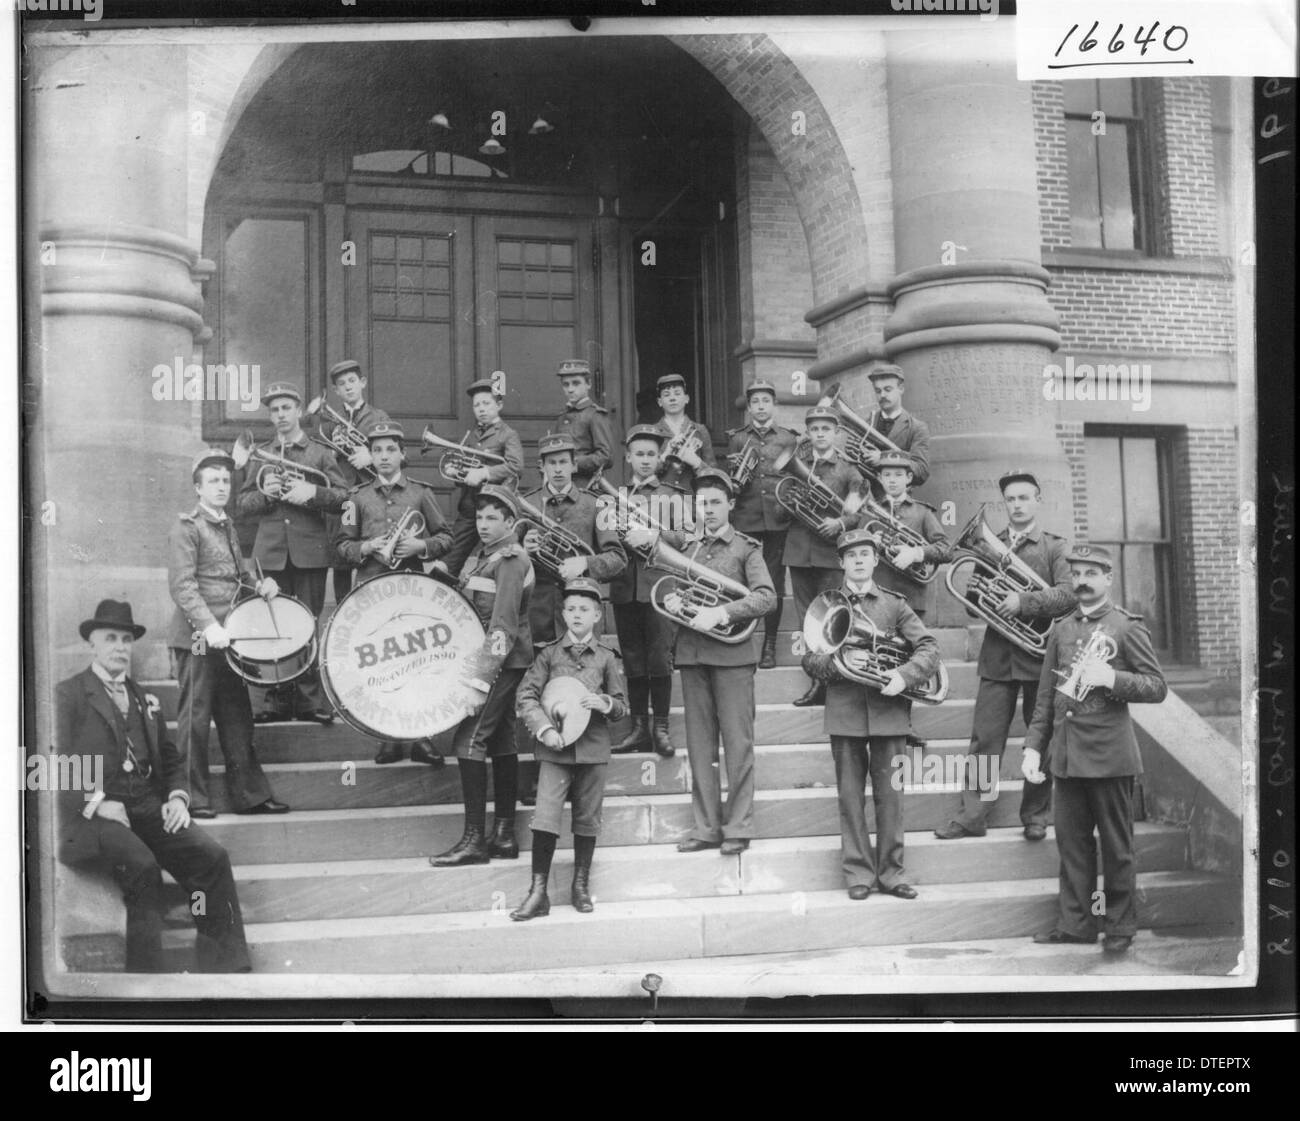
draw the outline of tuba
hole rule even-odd
[[[864,456],[868,446],[879,452],[890,452],[907,455],[905,451],[873,427],[870,419],[864,419],[840,398],[842,386],[836,382],[818,402],[818,407],[835,407],[842,417],[843,425],[848,431],[845,441],[845,457],[864,474],[874,479],[877,470]]]
[[[346,459],[351,457],[357,450],[368,449],[368,441],[361,429],[352,423],[326,403],[324,395],[313,398],[306,408],[307,415],[314,417],[321,413],[334,424],[329,436],[311,436],[312,440],[332,450]],[[371,479],[377,478],[378,474],[374,466],[368,466],[362,470]]]
[[[832,590],[821,594],[811,604],[805,617],[803,636],[806,648],[810,653],[831,656],[835,671],[842,677],[878,690],[886,683],[889,673],[900,668],[910,659],[913,650],[900,636],[883,634],[874,622],[841,591]],[[905,688],[899,695],[918,703],[934,705],[943,703],[949,689],[949,676],[941,661],[935,674],[921,686]]]
[[[232,455],[237,467],[242,467],[251,459],[263,463],[256,476],[256,486],[263,495],[274,500],[279,500],[280,496],[269,493],[265,486],[268,475],[280,479],[282,487],[301,481],[329,488],[332,484],[327,475],[320,471],[257,447],[250,432],[245,431],[237,438]]]
[[[505,465],[507,461],[503,456],[448,441],[437,436],[427,425],[422,434],[422,456],[432,450],[440,450],[444,452],[439,461],[438,468],[444,478],[453,483],[462,484],[465,476],[469,471],[481,468]]]
[[[869,529],[882,540],[881,561],[895,571],[919,583],[926,584],[932,581],[937,574],[937,567],[933,562],[923,561],[901,569],[891,561],[890,552],[902,546],[925,548],[929,543],[920,533],[895,518],[885,505],[866,497],[861,508],[865,513],[865,519],[860,527]]]
[[[377,552],[373,555],[390,569],[396,569],[403,559],[396,556],[396,548],[402,537],[410,535],[423,536],[428,529],[423,517],[416,509],[407,509],[399,520],[385,536],[383,544]]]
[[[726,458],[733,485],[737,493],[747,485],[760,464],[761,445],[758,440],[750,436],[740,451],[729,454]]]
[[[682,625],[691,626],[691,620],[699,609],[738,601],[751,594],[748,587],[694,560],[658,539],[648,552],[647,565],[670,574],[659,579],[651,589],[650,602],[656,612]],[[756,628],[758,618],[745,621],[732,621],[704,632],[727,644],[738,644],[748,640]],[[674,589],[684,601],[681,613],[669,612],[664,603],[664,596]],[[670,581],[676,581],[676,588],[664,588]]]
[[[530,528],[536,529],[542,539],[537,550],[529,555],[557,580],[563,581],[559,570],[563,561],[579,556],[595,556],[594,549],[571,531],[529,503],[521,495],[516,495],[515,500],[520,512],[520,521]]]
[[[797,457],[798,444],[781,454],[773,465],[776,472],[785,475],[775,486],[774,495],[778,503],[815,532],[819,533],[822,520],[829,518],[847,519],[855,514],[861,505],[861,498],[842,499],[815,475],[812,469]]]
[[[1055,619],[1004,619],[992,606],[1010,592],[1021,593],[1049,590],[1051,585],[1011,551],[989,528],[982,506],[963,529],[955,544],[952,563],[945,575],[945,583],[952,594],[966,604],[1007,640],[1034,657],[1043,658],[1049,637]],[[959,590],[954,579],[957,572],[967,567],[971,569],[964,590]]]
[[[1119,650],[1113,637],[1098,628],[1091,633],[1087,642],[1077,653],[1068,671],[1054,668],[1053,673],[1063,678],[1062,682],[1056,686],[1057,691],[1078,702],[1083,702],[1092,691],[1093,686],[1081,684],[1081,676],[1086,666],[1093,664],[1108,665]]]

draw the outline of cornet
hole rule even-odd
[[[1078,702],[1083,702],[1095,686],[1083,684],[1081,680],[1084,669],[1091,665],[1108,665],[1118,652],[1117,643],[1110,635],[1098,628],[1092,632],[1086,644],[1077,652],[1069,670],[1054,669],[1053,673],[1063,678],[1062,682],[1056,686],[1057,691]]]
[[[751,590],[747,586],[689,558],[660,539],[649,550],[646,565],[671,574],[660,578],[651,589],[650,602],[656,612],[684,626],[691,626],[691,621],[700,609],[719,606],[738,601],[749,595]],[[727,644],[738,644],[750,638],[759,620],[755,619],[728,622],[704,632]],[[669,611],[664,602],[665,596],[674,590],[684,602],[680,612]]]
[[[540,541],[537,551],[530,553],[534,561],[543,567],[556,579],[562,581],[560,566],[566,560],[580,556],[595,556],[593,548],[571,531],[526,501],[522,496],[516,495],[515,500],[520,512],[520,522],[539,533]]]
[[[819,407],[835,407],[841,415],[844,428],[848,430],[844,448],[845,457],[864,474],[875,478],[876,469],[868,460],[865,454],[869,447],[878,452],[889,452],[907,455],[905,451],[873,427],[874,413],[871,419],[864,419],[840,398],[842,386],[836,382],[818,402]]]
[[[323,395],[315,398],[307,405],[306,414],[312,416],[322,414],[334,424],[329,436],[311,436],[313,441],[331,449],[346,459],[350,458],[357,450],[368,449],[368,439],[360,429],[327,404]],[[373,480],[379,475],[373,466],[369,465],[361,470]]]
[[[749,483],[760,462],[761,446],[758,440],[751,436],[741,450],[727,456],[729,472],[737,492]]]
[[[693,428],[683,428],[682,432],[670,439],[664,447],[662,458],[666,466],[671,461],[681,464],[683,450],[698,455],[703,443],[702,439]]]
[[[251,459],[257,460],[263,464],[256,477],[256,488],[265,496],[274,500],[281,499],[283,489],[297,482],[302,481],[325,487],[331,486],[331,480],[322,472],[257,447],[251,434],[246,431],[237,438],[233,455],[237,467],[241,467]],[[267,476],[279,478],[282,492],[276,495],[266,489]]]
[[[781,454],[773,465],[776,472],[785,475],[775,486],[774,495],[778,503],[815,532],[821,534],[821,522],[827,518],[846,520],[854,515],[861,506],[861,498],[854,496],[842,500],[834,491],[818,478],[810,466],[797,458],[798,443]]]
[[[373,555],[390,569],[396,569],[405,558],[399,558],[396,554],[396,548],[402,538],[411,535],[421,538],[427,531],[427,525],[422,515],[416,509],[407,509],[399,520],[385,536],[382,545]]]
[[[422,434],[422,456],[432,450],[440,450],[444,452],[439,461],[439,472],[449,481],[462,485],[465,476],[469,471],[488,467],[505,465],[507,461],[503,456],[482,450],[472,449],[462,444],[453,443],[437,436],[427,425]]]

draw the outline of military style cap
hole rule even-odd
[[[686,382],[683,376],[679,374],[671,373],[657,379],[656,386],[657,393],[660,393],[667,388],[676,385],[686,386]]]
[[[233,456],[229,453],[215,447],[211,447],[206,449],[197,456],[193,462],[191,474],[195,473],[201,468],[207,466],[215,466],[224,467],[233,473],[235,466]]]
[[[625,446],[629,446],[633,440],[644,438],[653,439],[659,442],[661,446],[668,437],[652,425],[640,424],[632,427],[627,432],[624,439]]]
[[[295,384],[285,381],[276,381],[269,385],[262,395],[261,402],[265,405],[269,405],[272,400],[281,397],[289,397],[301,406],[303,400],[301,392]]]
[[[876,465],[877,470],[888,467],[905,468],[915,474],[915,466],[910,456],[896,452],[884,452],[880,457]]]
[[[346,359],[335,364],[328,372],[328,379],[333,385],[339,378],[348,373],[355,373],[363,377],[360,363],[352,359]]]
[[[734,497],[734,485],[732,479],[724,472],[714,467],[705,467],[695,473],[692,483],[692,489],[696,492],[706,486],[720,487],[730,497]]]
[[[842,533],[836,541],[836,549],[841,554],[854,546],[871,545],[878,555],[881,550],[881,542],[879,537],[869,529],[859,528]]]
[[[484,484],[479,488],[478,499],[489,498],[504,505],[510,512],[511,516],[517,518],[519,513],[516,496],[512,490],[496,484]]]
[[[1084,543],[1077,543],[1071,550],[1066,558],[1068,563],[1088,563],[1095,564],[1109,571],[1113,569],[1113,558],[1110,550],[1103,546],[1094,546]]]
[[[588,577],[578,577],[566,581],[564,585],[564,596],[579,594],[591,597],[599,603],[603,599],[601,588],[598,582]]]
[[[767,381],[761,380],[755,380],[744,387],[744,396],[747,401],[751,395],[757,392],[765,392],[770,394],[775,398],[777,394],[775,386]]]
[[[576,444],[572,437],[566,433],[551,433],[540,437],[538,444],[538,453],[539,459],[547,455],[567,451],[576,454]]]
[[[480,379],[470,384],[467,388],[466,392],[468,396],[473,397],[476,393],[486,391],[498,396],[496,388],[490,379]]]
[[[840,416],[837,410],[828,406],[814,406],[806,411],[804,418],[805,425],[815,420],[826,420],[832,422],[838,427],[840,423]]]
[[[884,378],[889,377],[896,378],[901,384],[906,382],[903,373],[899,366],[890,364],[880,366],[873,370],[867,375],[870,380],[874,381],[879,378]]]
[[[1039,489],[1039,483],[1035,476],[1031,473],[1022,469],[1016,468],[1003,475],[998,481],[999,490],[1004,492],[1009,485],[1016,482],[1027,482]]]
[[[590,378],[591,374],[591,366],[587,360],[578,358],[564,359],[560,364],[557,373],[558,377],[575,376],[584,376]]]
[[[368,443],[377,438],[384,437],[396,439],[400,444],[404,439],[404,432],[400,425],[390,420],[375,422],[366,433],[366,438]]]

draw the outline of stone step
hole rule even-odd
[[[368,756],[357,761],[266,763],[264,768],[277,798],[298,810],[330,810],[457,803],[462,799],[456,760],[451,757],[441,769],[408,762],[378,765]],[[831,787],[835,782],[833,759],[826,743],[757,744],[755,769],[758,788],[768,790]],[[689,764],[683,750],[668,761],[651,754],[613,756],[607,769],[606,796],[684,793],[689,791]],[[903,766],[924,779],[929,758],[940,758],[944,777],[955,781],[957,763],[942,763],[945,759],[968,753],[970,743],[964,739],[930,741],[920,756],[908,751]],[[1002,779],[1015,779],[1020,775],[1021,739],[1009,740],[1000,771]],[[222,779],[212,783],[212,807],[223,814],[231,809]],[[523,781],[530,783],[537,767],[530,756],[520,761]],[[214,765],[211,774],[223,777],[225,766]]]
[[[458,803],[342,810],[296,811],[281,816],[225,816],[195,824],[209,831],[227,849],[234,864],[298,863],[315,861],[370,860],[431,855],[449,848],[460,837],[463,826],[462,808]],[[677,843],[689,834],[693,820],[689,794],[606,798],[603,811],[602,840],[607,846]],[[794,790],[759,790],[756,796],[755,819],[759,837],[839,836],[836,794],[832,787]],[[935,788],[912,786],[905,789],[905,814],[907,829],[928,831],[950,819],[959,788],[945,785]],[[1022,779],[1002,783],[1002,794],[990,808],[989,827],[1016,825]],[[517,818],[521,847],[529,848],[532,810],[521,806]],[[562,822],[562,845],[572,845],[568,809]],[[869,823],[875,815],[868,797],[867,812]]]
[[[553,903],[551,915],[524,924],[511,921],[508,906],[457,912],[248,924],[246,928],[254,970],[259,973],[489,973],[535,969],[544,964],[576,966],[876,946],[977,939],[1021,938],[1050,926],[1056,916],[1058,884],[1055,876],[1025,880],[943,884],[928,887],[916,901],[876,895],[866,902],[853,902],[840,890],[602,903],[592,914],[578,914],[565,903]],[[1236,905],[1236,890],[1230,880],[1180,870],[1140,875],[1140,922],[1143,929],[1230,924]],[[165,933],[172,968],[183,968],[194,933],[177,929]]]
[[[422,856],[387,860],[351,860],[308,863],[243,865],[234,868],[245,923],[301,921],[372,916],[508,910],[518,905],[527,891],[530,870],[526,860],[501,861],[455,869],[433,869]],[[839,837],[758,839],[744,855],[723,857],[716,852],[680,855],[672,845],[599,846],[593,863],[592,892],[598,902],[838,890],[843,887]],[[924,832],[909,835],[906,849],[908,880],[920,889],[932,884],[1046,878],[1057,873],[1058,856],[1053,833],[1042,843],[1027,843],[1015,827],[958,842],[943,842]],[[1186,868],[1187,834],[1176,828],[1140,823],[1135,828],[1135,855],[1139,872],[1176,871]],[[554,863],[549,891],[555,901],[567,900],[572,873],[572,853],[562,851]],[[184,906],[181,890],[172,882],[167,889],[170,903]]]

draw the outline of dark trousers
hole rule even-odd
[[[736,666],[690,665],[680,667],[684,699],[687,746],[692,778],[691,788],[695,838],[715,843],[729,838],[750,838],[754,835],[753,806],[755,787],[754,764],[755,664]],[[729,790],[725,808],[722,802],[719,762],[719,737],[723,748]]]
[[[458,576],[470,553],[479,540],[476,524],[476,512],[472,509],[467,513],[458,512],[452,530],[452,541],[449,551],[440,558],[453,576]]]
[[[823,592],[839,586],[843,578],[842,570],[816,567],[790,567],[789,572],[796,612],[794,629],[797,633],[801,632],[808,609],[814,599]]]
[[[885,891],[905,882],[903,861],[904,845],[903,791],[894,785],[897,777],[892,760],[906,751],[906,736],[863,737],[831,736],[830,743],[835,765],[842,846],[842,867],[847,887],[863,885]],[[868,776],[870,780],[876,828],[876,844],[873,851],[866,815],[865,792]]]
[[[274,712],[290,715],[329,710],[318,679],[318,669],[314,666],[295,681],[283,686],[272,687],[250,686],[249,691],[253,710],[257,713]],[[303,602],[316,618],[318,627],[325,603],[327,568],[297,568],[286,560],[286,567],[280,571],[266,573],[275,579],[280,591]]]
[[[765,638],[775,640],[778,633],[786,582],[786,572],[782,560],[787,534],[787,530],[772,530],[751,535],[761,543],[763,560],[771,577],[776,594],[776,605],[774,611],[764,618]]]
[[[1089,937],[1096,933],[1100,916],[1102,929],[1107,935],[1132,936],[1136,931],[1135,879],[1136,871],[1133,850],[1133,776],[1075,779],[1055,777],[1055,830],[1060,859],[1059,928],[1073,935]],[[1104,894],[1097,897],[1097,844],[1094,829],[1100,841]]]
[[[352,589],[355,569],[347,566],[340,566],[332,569],[333,579],[333,592],[335,603],[341,602]]]
[[[616,626],[625,677],[629,678],[669,676],[673,671],[672,650],[674,635],[674,624],[654,609],[650,603],[630,602],[613,605]]]
[[[177,717],[178,748],[189,758],[191,808],[208,808],[211,802],[208,747],[211,725],[215,721],[225,769],[225,785],[231,808],[237,811],[253,807],[272,798],[272,790],[254,751],[253,735],[254,730],[248,685],[228,665],[224,652],[214,651],[199,656],[184,648],[171,649],[180,690]]]
[[[72,824],[61,845],[60,858],[70,865],[90,864],[109,870],[122,891],[127,910],[126,969],[131,972],[160,972],[163,968],[161,934],[162,868],[169,872],[183,888],[197,928],[194,968],[196,972],[236,972],[250,969],[240,908],[228,854],[196,824],[170,834],[164,832],[159,797],[151,792],[126,804],[131,828],[99,816]]]
[[[478,714],[467,718],[458,725],[453,735],[453,746],[456,756],[461,759],[483,760],[502,755],[516,755],[518,751],[515,734],[515,694],[525,672],[523,667],[502,668],[493,684],[483,707]]]
[[[600,829],[607,767],[607,763],[579,764],[562,764],[543,759],[539,764],[536,805],[531,824],[532,829],[560,835],[564,802],[569,801],[572,807],[571,820],[572,831],[575,836],[597,837]]]
[[[986,828],[987,817],[996,800],[1001,758],[1004,752],[1008,733],[1015,713],[1017,694],[1022,692],[1022,710],[1026,726],[1031,721],[1037,697],[1038,683],[1034,681],[998,681],[980,678],[973,718],[971,754],[959,814],[955,820],[965,828],[978,832]],[[1020,806],[1021,825],[1048,825],[1051,810],[1052,782],[1050,777],[1041,784],[1024,783]],[[992,789],[981,792],[980,774],[992,781]],[[991,757],[981,763],[977,756]]]

